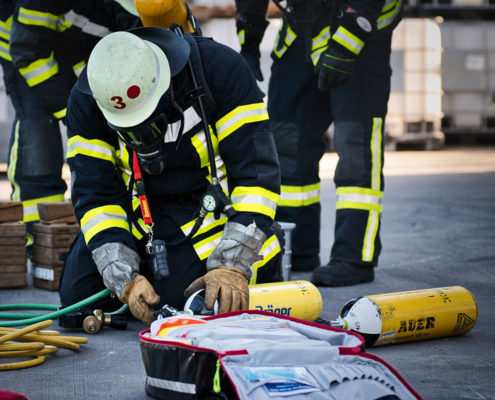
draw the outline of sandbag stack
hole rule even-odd
[[[80,230],[79,226],[73,212],[73,208],[71,204],[66,202],[53,202],[51,203],[38,203],[38,212],[41,220],[33,226],[34,243],[33,250],[33,285],[39,288],[50,290],[58,290],[63,263],[61,255],[68,252],[72,241]]]
[[[21,202],[9,201],[2,201],[0,204],[0,288],[18,288],[27,286],[27,267],[26,242],[26,225],[21,222],[23,218],[23,210]]]

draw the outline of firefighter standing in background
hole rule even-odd
[[[383,142],[384,122],[390,90],[390,69],[391,35],[402,14],[402,0],[350,0],[346,1],[328,0],[288,0],[286,9],[275,2],[282,10],[283,20],[272,54],[273,61],[268,94],[268,107],[281,167],[282,179],[281,194],[276,220],[296,223],[292,246],[292,266],[295,271],[313,271],[312,282],[324,286],[343,286],[372,281],[381,249],[379,230],[382,210],[383,180]],[[334,179],[337,190],[336,215],[334,241],[328,265],[320,266],[320,193],[319,162],[325,150],[323,135],[333,121],[334,127],[334,145],[339,157]],[[259,66],[259,46],[267,24],[265,16],[269,0],[236,0],[237,11],[236,20],[238,33],[241,43],[241,53],[246,59],[258,80],[263,80]]]
[[[29,195],[33,196],[34,188],[39,183],[35,180],[45,172],[44,161],[48,160],[49,166],[53,159],[60,160],[57,165],[60,172],[62,165],[62,148],[53,143],[54,132],[59,136],[58,124],[46,110],[42,100],[33,94],[32,90],[24,78],[14,66],[10,49],[10,41],[15,7],[14,0],[0,0],[0,63],[3,69],[5,88],[14,108],[15,114],[8,154],[8,177],[12,185],[11,199],[17,201],[24,200],[24,222],[33,222],[38,219],[35,199],[31,201]],[[65,184],[62,180],[53,191],[45,191],[45,201],[54,200],[52,201],[63,200],[63,193],[65,189]],[[50,154],[39,154],[39,157],[43,157],[42,164],[34,161],[38,146],[50,146]],[[32,234],[28,233],[27,245],[32,244]],[[59,196],[52,196],[55,191]],[[40,197],[38,189],[36,197]],[[27,224],[31,228],[32,224]]]
[[[182,309],[187,296],[204,287],[206,306],[211,309],[218,296],[220,312],[248,308],[248,283],[276,281],[279,277],[280,248],[273,222],[280,189],[279,166],[265,103],[249,68],[240,55],[227,47],[202,37],[185,35],[187,40],[170,30],[154,27],[144,27],[105,36],[96,46],[69,99],[67,117],[69,142],[67,157],[72,176],[72,201],[82,231],[71,247],[61,279],[60,294],[62,305],[70,305],[107,288],[129,307],[134,316],[147,323],[151,323],[153,307],[158,302]],[[161,274],[156,267],[160,260],[168,262],[168,274]],[[155,251],[155,241],[162,243],[166,250]],[[110,302],[103,306],[111,308],[118,305]],[[205,99],[201,107],[198,98]]]
[[[96,42],[110,32],[135,27],[139,22],[139,18],[127,12],[114,0],[82,0],[69,2],[58,0],[45,1],[37,0],[21,0],[15,2],[15,9],[9,23],[9,54],[16,70],[8,90],[16,111],[16,116],[9,154],[8,176],[13,188],[11,200],[22,201],[24,214],[23,220],[28,226],[28,233],[32,228],[32,224],[39,219],[37,203],[63,201],[66,185],[62,178],[63,154],[63,146],[59,124],[65,117],[67,100],[71,89]],[[28,246],[32,241],[32,237],[28,234]]]

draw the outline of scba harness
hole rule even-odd
[[[224,213],[230,219],[235,213],[230,201],[219,183],[215,161],[215,155],[209,128],[215,133],[215,125],[208,122],[216,117],[218,107],[209,88],[204,75],[200,53],[194,37],[190,34],[185,34],[180,26],[171,26],[172,31],[187,41],[191,51],[186,65],[189,71],[193,87],[185,95],[187,100],[193,100],[193,107],[201,118],[206,140],[206,146],[210,167],[211,181],[205,193],[201,196],[197,219],[191,231],[184,237],[169,245],[177,245],[194,236],[201,226],[208,213],[213,213],[216,219],[220,219],[220,213]],[[169,274],[165,242],[160,239],[153,239],[153,221],[140,166],[144,162],[138,155],[139,149],[132,134],[125,135],[119,130],[115,129],[119,135],[133,151],[133,171],[129,188],[129,197],[132,197],[132,189],[135,182],[140,202],[143,220],[149,232],[145,232],[138,222],[136,216],[132,213],[134,225],[143,236],[148,238],[146,249],[151,258],[154,274],[157,279],[165,279]],[[163,122],[160,126],[155,122],[156,117],[149,123],[149,127],[145,128],[149,142],[145,144],[147,148],[151,148],[153,156],[149,157],[151,164],[154,160],[160,164],[159,173],[164,167],[164,162],[159,153],[167,125],[166,116],[162,113],[158,113],[158,120]],[[183,132],[183,113],[182,115],[181,129],[177,138],[178,142]]]

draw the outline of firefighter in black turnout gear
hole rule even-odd
[[[281,168],[281,194],[276,220],[296,223],[292,245],[292,270],[313,270],[312,283],[325,286],[342,286],[372,281],[381,249],[379,232],[381,219],[383,188],[383,143],[384,121],[390,89],[390,69],[391,35],[402,14],[402,0],[314,0],[288,0],[285,7],[273,0],[282,11],[283,23],[271,53],[273,61],[268,92],[268,108]],[[320,266],[320,191],[319,162],[325,151],[324,132],[334,123],[334,146],[339,158],[334,177],[337,193],[334,241],[328,265]],[[269,0],[236,0],[236,23],[242,53],[259,81],[263,79],[259,66],[259,46],[267,24],[265,16]]]
[[[248,283],[279,280],[280,243],[275,231],[274,220],[280,187],[279,166],[266,108],[256,83],[242,57],[231,49],[212,40],[156,27],[144,27],[107,35],[96,45],[83,72],[70,96],[67,117],[69,139],[67,157],[72,176],[72,200],[82,233],[73,244],[65,263],[60,290],[62,305],[72,304],[107,287],[123,302],[128,304],[133,315],[147,323],[152,320],[153,306],[167,304],[181,310],[187,297],[198,290],[205,288],[206,306],[211,309],[218,298],[220,312],[248,308]]]
[[[64,120],[69,93],[97,41],[110,32],[135,27],[140,23],[137,17],[127,12],[114,0],[80,0],[76,1],[48,0],[21,0],[13,2],[2,1],[2,13],[10,9],[11,17],[3,22],[0,28],[0,38],[8,44],[0,46],[0,54],[7,54],[8,69],[6,73],[7,89],[16,113],[10,146],[8,168],[8,177],[13,189],[10,199],[23,202],[24,221],[31,233],[33,223],[39,220],[37,203],[63,201],[67,185],[62,178],[63,146],[59,122]],[[28,246],[33,239],[29,233]]]

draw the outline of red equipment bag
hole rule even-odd
[[[159,399],[190,400],[199,399],[307,400],[341,399],[398,400],[421,399],[419,394],[389,365],[378,357],[363,352],[364,338],[353,332],[263,311],[245,310],[201,318],[184,314],[156,320],[150,329],[140,332],[140,341],[143,360],[147,375],[145,389],[148,394]]]

